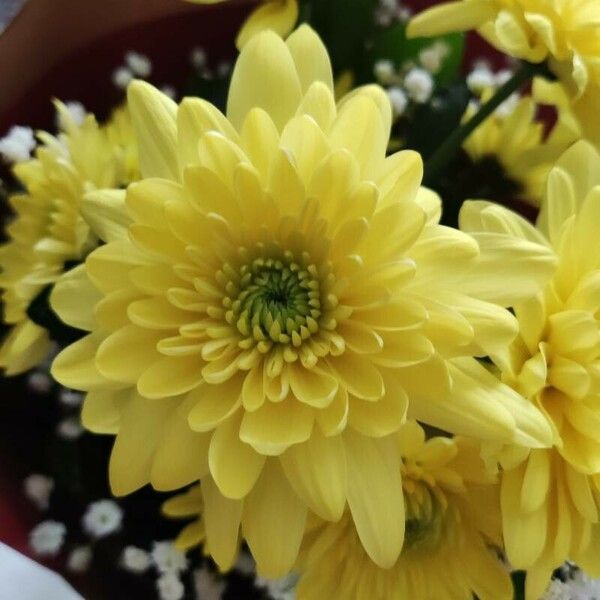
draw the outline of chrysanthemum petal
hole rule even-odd
[[[112,492],[118,496],[126,495],[138,489],[149,482],[154,454],[163,434],[166,422],[179,403],[178,399],[166,399],[161,402],[150,402],[132,391],[130,398],[125,401],[121,415],[119,430],[111,455],[109,467],[109,477]]]
[[[194,432],[190,428],[187,421],[187,416],[195,401],[187,396],[172,413],[165,423],[162,437],[157,446],[150,474],[150,481],[153,487],[160,491],[174,490],[182,487],[205,476],[209,471],[207,456],[211,436],[207,434]]]
[[[89,279],[84,265],[80,265],[62,275],[53,287],[50,297],[50,305],[64,323],[73,327],[87,331],[91,331],[95,324],[94,307],[102,296]]]
[[[176,357],[164,356],[148,366],[137,382],[137,387],[140,394],[146,398],[165,398],[185,393],[189,391],[201,383],[203,379],[198,357],[194,356]]]
[[[240,499],[245,497],[255,485],[265,463],[265,456],[257,452],[249,445],[240,440],[239,428],[240,429],[241,416],[228,419],[219,425],[212,436],[208,457],[211,474],[221,493],[229,499]]]
[[[399,460],[394,442],[389,438],[373,440],[358,434],[347,432],[344,436],[347,460],[348,478],[348,503],[361,541],[372,560],[383,569],[391,568],[398,558],[404,541],[404,501]]]
[[[257,571],[261,576],[275,579],[286,575],[292,567],[296,559],[305,528],[307,510],[306,506],[292,490],[278,461],[272,459],[267,461],[260,477],[252,492],[244,501],[242,530],[257,564]]]
[[[235,561],[239,547],[239,531],[241,520],[243,503],[239,500],[232,500],[224,497],[210,477],[205,477],[201,483],[201,487],[204,504],[204,520],[206,527],[207,549],[223,573],[228,571]]]
[[[236,64],[231,82],[227,107],[227,116],[234,126],[239,131],[248,112],[255,107],[263,108],[272,118],[279,131],[296,111],[301,99],[301,87],[294,61],[289,50],[281,38],[273,32],[265,31],[252,38],[245,46]]]
[[[128,103],[139,148],[140,167],[143,177],[159,177],[176,181],[179,179],[179,169],[177,157],[177,139],[176,122],[177,106],[175,102],[146,82],[140,81],[135,81],[128,87]]]
[[[333,76],[331,64],[327,50],[320,38],[310,26],[303,24],[294,31],[285,41],[295,63],[303,94],[308,90],[312,83],[319,81],[323,83],[333,92]]]
[[[240,429],[240,439],[244,442],[251,445],[258,452],[268,455],[278,455],[291,445],[304,442],[310,437],[313,428],[314,418],[314,412],[310,407],[292,398],[289,398],[280,402],[267,402],[260,408],[254,412],[245,412]]]
[[[95,235],[103,241],[108,242],[127,238],[127,228],[131,221],[125,205],[125,190],[99,190],[85,195],[81,203],[81,213],[91,228]]]
[[[378,369],[370,362],[350,352],[346,352],[343,356],[328,359],[328,363],[333,371],[351,394],[365,400],[377,400],[382,397],[385,391],[384,381]]]
[[[239,49],[244,48],[251,39],[256,35],[265,30],[272,30],[281,36],[286,36],[293,28],[298,18],[299,9],[297,0],[268,0],[264,4],[255,10],[246,21],[243,25],[236,40],[236,44]]]
[[[344,510],[346,502],[346,462],[344,444],[339,436],[325,437],[315,430],[307,442],[290,447],[280,457],[281,464],[290,484],[297,494],[316,514],[327,520],[336,521],[340,519]]]

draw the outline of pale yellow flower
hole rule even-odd
[[[408,35],[413,36],[430,36],[448,32],[475,29],[495,47],[511,56],[534,63],[540,63],[547,60],[550,68],[559,78],[567,91],[574,110],[582,124],[585,137],[600,147],[600,119],[597,113],[597,108],[600,101],[600,3],[596,0],[459,0],[435,6],[416,16],[408,26]]]
[[[581,137],[574,131],[567,135],[564,127],[565,111],[569,111],[568,106],[561,106],[558,123],[547,140],[545,136],[544,124],[536,118],[538,107],[534,99],[522,96],[514,105],[506,108],[503,106],[482,123],[464,142],[463,147],[471,160],[476,164],[494,161],[500,166],[504,176],[510,185],[514,187],[513,196],[537,206],[541,200],[548,175],[555,162],[568,146]],[[477,107],[471,105],[463,117],[465,121],[471,118],[477,111]],[[492,94],[492,90],[486,90],[480,97],[481,104],[487,102]]]
[[[463,438],[436,437],[426,440],[423,428],[413,421],[407,421],[396,436],[396,452],[402,457],[399,465],[402,475],[406,512],[406,539],[401,555],[391,568],[383,569],[374,564],[363,548],[354,524],[347,511],[337,523],[331,523],[310,515],[306,534],[295,570],[300,577],[295,596],[300,600],[319,600],[326,598],[341,600],[404,600],[408,598],[423,600],[472,600],[474,592],[482,600],[511,600],[512,586],[507,568],[499,560],[499,549],[502,545],[499,494],[496,475],[489,472],[480,457],[480,445]],[[179,534],[175,543],[180,550],[186,551],[206,543],[206,514],[200,486],[195,486],[188,491],[164,502],[163,513],[173,519],[193,519]],[[212,549],[205,545],[203,551],[209,555]]]
[[[241,49],[255,34],[265,30],[271,30],[285,38],[293,29],[298,19],[299,10],[298,5],[298,0],[262,0],[260,6],[255,9],[247,19],[243,25],[236,39],[237,48]],[[215,4],[223,2],[228,0],[186,0],[197,4]]]
[[[14,166],[15,176],[26,191],[8,199],[16,215],[6,229],[10,240],[0,248],[0,286],[4,308],[3,321],[13,327],[0,348],[0,367],[9,375],[20,373],[38,364],[49,353],[50,341],[46,330],[31,321],[27,316],[27,309],[34,298],[48,285],[56,281],[69,261],[81,261],[98,241],[80,214],[80,203],[84,194],[92,189],[116,186],[131,181],[127,177],[133,168],[121,174],[122,158],[113,154],[113,149],[104,129],[99,127],[93,115],[87,115],[83,123],[78,125],[64,106],[56,103],[63,130],[57,137],[44,132],[39,134],[41,145],[37,148],[35,159]],[[121,136],[122,148],[127,145]]]
[[[480,458],[478,445],[465,439],[435,437],[425,441],[422,427],[409,420],[398,435],[398,451],[401,455],[406,514],[406,538],[404,548],[397,562],[390,569],[383,569],[374,564],[365,553],[351,519],[346,514],[339,523],[329,523],[313,518],[303,544],[297,569],[300,577],[297,589],[297,600],[319,600],[325,597],[340,600],[369,600],[374,598],[389,600],[471,600],[475,593],[480,600],[511,600],[512,586],[507,568],[500,562],[498,548],[501,544],[501,528],[498,491],[495,478],[487,472]]]
[[[64,385],[88,391],[82,421],[93,431],[117,434],[109,468],[113,492],[124,495],[149,482],[161,490],[175,489],[202,478],[208,545],[220,568],[227,569],[236,556],[240,527],[263,575],[283,576],[295,562],[309,509],[329,520],[338,521],[348,505],[368,554],[383,567],[395,563],[404,541],[404,520],[401,472],[391,436],[402,424],[408,412],[439,427],[501,442],[543,446],[551,442],[550,430],[537,410],[491,376],[474,358],[509,344],[517,333],[515,318],[504,307],[537,290],[554,269],[552,254],[527,242],[505,244],[503,235],[469,235],[439,225],[440,200],[421,186],[422,162],[414,151],[386,156],[392,113],[385,91],[375,86],[357,89],[335,106],[331,63],[321,40],[305,25],[284,41],[272,32],[260,32],[243,49],[234,70],[226,117],[206,101],[188,97],[179,106],[148,84],[136,82],[129,89],[129,105],[139,145],[143,179],[122,193],[113,191],[87,195],[83,213],[106,245],[95,250],[67,284],[57,286],[51,303],[67,324],[81,323],[90,334],[60,353],[52,372]]]
[[[598,429],[600,425],[600,254],[598,242],[600,227],[600,156],[587,142],[579,142],[564,154],[550,173],[537,229],[513,213],[489,203],[471,203],[463,211],[461,225],[467,230],[512,232],[516,239],[528,239],[550,248],[556,253],[559,265],[556,273],[544,291],[515,306],[515,311],[520,327],[520,336],[503,351],[492,355],[504,381],[542,410],[554,430],[554,448],[548,450],[507,447],[500,452],[500,462],[505,471],[502,478],[502,506],[507,556],[514,568],[527,569],[527,599],[537,600],[547,585],[552,571],[567,559],[574,560],[592,574],[600,574],[600,557],[598,553],[600,504],[600,444]]]

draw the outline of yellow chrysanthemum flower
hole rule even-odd
[[[83,325],[91,333],[59,354],[52,372],[64,385],[88,391],[82,420],[93,431],[118,434],[109,466],[113,492],[124,495],[149,482],[161,490],[174,489],[202,478],[209,546],[220,567],[227,568],[236,555],[239,524],[262,573],[273,577],[286,573],[295,561],[309,508],[325,519],[339,520],[348,502],[362,540],[373,560],[384,567],[394,564],[403,544],[404,526],[401,476],[390,435],[402,425],[407,411],[441,428],[499,441],[544,446],[551,442],[550,430],[537,410],[495,379],[473,358],[509,344],[517,332],[516,320],[505,307],[534,292],[555,268],[551,253],[525,241],[506,245],[504,235],[469,235],[439,225],[440,200],[421,187],[422,163],[416,152],[401,152],[386,158],[392,113],[385,91],[375,86],[358,89],[335,107],[330,59],[319,37],[304,25],[285,42],[271,31],[258,34],[243,49],[233,73],[226,117],[206,101],[189,97],[178,106],[147,83],[136,82],[129,88],[129,105],[139,145],[142,180],[126,190],[87,195],[84,213],[106,244],[94,251],[67,284],[57,286],[52,304],[66,323]]]
[[[562,153],[572,143],[581,137],[575,134],[567,136],[563,124],[565,119],[561,110],[558,122],[548,139],[545,139],[544,124],[536,118],[537,108],[536,103],[531,97],[522,97],[513,105],[510,100],[481,124],[466,140],[463,147],[471,160],[476,164],[484,165],[489,161],[494,161],[501,169],[513,196],[538,206],[541,201],[546,180],[551,168]],[[466,112],[463,120],[469,120],[477,111],[477,106],[471,105]],[[481,103],[487,102],[492,94],[492,90],[487,90],[480,96]]]
[[[271,30],[285,38],[293,29],[298,19],[299,13],[298,0],[263,0],[260,6],[254,10],[244,23],[236,39],[236,45],[240,49],[257,33],[266,30]],[[227,0],[187,0],[190,2],[201,4],[213,4],[220,3]]]
[[[383,569],[374,564],[364,550],[350,515],[346,512],[338,523],[329,523],[311,514],[296,569],[300,577],[296,595],[299,600],[320,600],[325,597],[340,600],[404,600],[408,598],[423,600],[472,600],[474,592],[482,600],[511,600],[512,586],[507,568],[500,562],[498,550],[502,545],[499,494],[496,476],[488,471],[480,457],[480,446],[465,438],[436,437],[426,440],[423,428],[413,421],[407,421],[396,437],[396,452],[400,455],[406,513],[406,539],[401,555],[391,568]],[[164,502],[163,513],[173,519],[193,519],[181,532],[174,543],[183,552],[206,542],[206,518],[201,486],[195,486],[188,491]],[[210,547],[204,547],[204,552],[211,554]]]
[[[467,439],[435,437],[425,441],[424,429],[410,420],[402,429],[397,439],[400,454],[406,509],[406,541],[400,557],[390,569],[382,569],[371,561],[362,546],[352,521],[347,514],[336,524],[313,519],[305,538],[298,563],[299,581],[296,594],[299,600],[319,600],[326,597],[341,600],[369,600],[373,598],[389,600],[471,600],[475,593],[480,600],[511,600],[512,586],[507,568],[501,563],[497,549],[502,542],[497,480],[487,472],[480,457],[480,447]]]
[[[9,375],[20,373],[38,364],[49,353],[50,341],[46,330],[31,321],[27,316],[27,309],[32,300],[49,284],[54,282],[63,272],[65,263],[81,260],[96,244],[96,238],[80,214],[79,207],[82,196],[91,189],[116,186],[131,181],[128,176],[134,169],[129,165],[126,173],[122,173],[122,158],[115,153],[103,128],[99,127],[93,115],[87,115],[83,123],[78,125],[64,106],[57,102],[57,108],[63,131],[58,137],[42,132],[39,136],[41,143],[33,160],[18,164],[14,168],[15,176],[25,189],[24,193],[15,195],[8,200],[16,215],[6,231],[11,240],[0,248],[0,287],[4,309],[4,322],[13,327],[0,348],[0,367]],[[121,136],[120,151],[125,151],[127,139]],[[133,165],[133,157],[127,157],[128,164]]]
[[[587,142],[579,142],[564,154],[549,175],[546,194],[536,229],[518,216],[497,206],[484,203],[469,204],[463,213],[463,225],[467,230],[510,231],[518,239],[530,239],[553,249],[558,258],[558,270],[543,292],[515,306],[521,334],[505,351],[493,355],[503,380],[544,412],[555,433],[554,449],[526,450],[509,446],[500,453],[500,461],[505,470],[502,479],[502,505],[506,550],[513,567],[527,570],[527,599],[538,600],[548,582],[552,571],[567,559],[574,560],[592,574],[600,573],[599,537],[600,497],[600,440],[597,433],[600,420],[600,257],[597,238],[600,227],[600,156]]]
[[[495,47],[511,56],[534,63],[540,63],[547,60],[550,67],[559,78],[567,90],[575,113],[582,124],[586,138],[600,146],[600,120],[597,114],[597,108],[600,101],[600,3],[596,0],[458,0],[433,7],[416,16],[408,26],[408,35],[413,36],[430,36],[448,32],[475,29]]]

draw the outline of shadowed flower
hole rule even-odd
[[[37,149],[35,159],[14,165],[15,176],[25,189],[24,193],[14,195],[8,200],[16,215],[6,229],[10,240],[0,247],[0,287],[4,307],[3,321],[13,327],[0,348],[0,366],[7,375],[18,374],[40,363],[49,353],[51,346],[47,331],[29,319],[27,312],[29,305],[46,286],[55,282],[70,261],[81,261],[98,241],[80,214],[80,203],[84,194],[92,189],[117,186],[132,181],[128,177],[135,172],[134,159],[130,154],[127,158],[127,170],[123,165],[124,159],[120,153],[130,152],[132,137],[121,136],[119,145],[105,132],[118,126],[113,122],[106,128],[99,127],[94,117],[88,114],[80,124],[63,104],[57,102],[56,106],[63,131],[56,137],[44,132],[38,134],[41,144]],[[120,130],[124,128],[123,121],[126,117],[119,116]]]
[[[514,306],[520,329],[520,336],[503,351],[492,355],[504,382],[527,398],[545,414],[554,431],[554,447],[548,450],[505,447],[498,453],[504,470],[501,495],[507,557],[515,568],[527,570],[527,599],[537,600],[547,585],[552,571],[568,559],[573,560],[592,575],[600,572],[598,553],[600,496],[600,443],[597,436],[600,419],[600,255],[597,238],[600,227],[600,157],[589,143],[579,142],[564,154],[550,173],[537,229],[510,211],[484,202],[470,203],[463,212],[461,225],[467,230],[506,231],[521,239],[529,239],[552,249],[558,257],[558,270],[544,291]]]
[[[91,334],[64,350],[54,362],[53,373],[64,385],[87,391],[82,420],[93,431],[117,434],[109,468],[113,492],[124,495],[147,483],[168,491],[202,478],[208,545],[217,563],[226,570],[236,558],[239,526],[256,559],[260,573],[273,579],[286,574],[296,559],[309,508],[326,520],[338,521],[348,504],[368,554],[382,567],[393,565],[403,545],[404,527],[401,473],[392,438],[409,412],[438,427],[501,442],[543,446],[551,442],[550,431],[537,410],[499,382],[472,358],[506,346],[516,335],[517,321],[504,307],[537,290],[555,269],[551,253],[525,241],[506,245],[501,235],[469,235],[439,225],[440,200],[421,186],[422,162],[415,152],[400,152],[386,158],[392,114],[385,92],[374,85],[356,90],[335,106],[330,61],[319,37],[304,25],[285,42],[271,31],[258,34],[244,47],[233,74],[226,117],[206,101],[189,97],[178,106],[145,82],[130,86],[129,104],[139,145],[143,180],[123,191],[88,194],[83,205],[87,220],[107,243],[93,252],[68,283],[56,287],[51,303],[66,323],[82,323]]]
[[[597,109],[600,98],[600,3],[596,0],[459,0],[435,6],[416,16],[408,26],[408,35],[413,36],[430,36],[452,31],[475,29],[495,47],[511,56],[534,63],[548,62],[550,68],[559,78],[566,89],[574,110],[582,124],[585,137],[600,146],[600,120],[597,114]]]

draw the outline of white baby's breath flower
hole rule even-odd
[[[103,538],[120,530],[122,526],[123,514],[122,508],[113,500],[105,499],[89,504],[82,518],[82,524],[84,531],[94,538],[97,539]]]
[[[405,92],[398,85],[393,87],[389,88],[387,92],[393,111],[395,117],[399,117],[403,115],[405,111],[408,104],[408,99]]]
[[[69,101],[64,104],[67,111],[68,116],[75,124],[80,126],[84,123],[87,113],[86,109],[82,103],[78,101]],[[56,115],[56,125],[58,129],[62,130],[66,129],[65,115],[59,110]]]
[[[200,70],[207,66],[207,55],[205,50],[201,47],[193,48],[190,54],[190,61],[192,65],[195,69]]]
[[[146,78],[151,74],[152,68],[152,63],[148,57],[140,53],[134,51],[130,51],[125,56],[125,63],[134,75],[140,78]]]
[[[433,74],[437,74],[439,72],[448,53],[448,47],[444,44],[436,43],[424,49],[419,54],[419,62],[426,70]]]
[[[113,84],[118,88],[125,89],[134,78],[134,75],[130,69],[124,66],[121,66],[114,71],[112,77]]]
[[[156,583],[158,592],[161,600],[181,600],[185,594],[185,589],[179,577],[173,572],[162,574]]]
[[[222,61],[217,65],[216,72],[218,77],[220,78],[224,78],[228,76],[232,69],[232,64],[228,61]]]
[[[197,597],[202,600],[221,600],[225,589],[225,583],[217,578],[217,577],[206,568],[202,568],[194,571],[194,585]]]
[[[498,117],[505,119],[513,113],[517,106],[521,98],[519,94],[515,92],[497,108],[495,112]]]
[[[64,539],[67,532],[66,526],[62,523],[56,521],[48,520],[37,525],[29,534],[29,540],[30,546],[36,555],[52,557],[57,555],[60,551],[64,543]]]
[[[28,127],[18,126],[13,126],[9,131],[6,136],[0,139],[0,154],[7,162],[14,163],[22,162],[30,159],[32,150],[36,147],[36,142],[32,129]]]
[[[85,545],[83,546],[79,546],[73,549],[69,555],[67,561],[67,569],[74,573],[82,573],[88,570],[90,564],[92,559],[92,550],[90,546]]]
[[[151,554],[152,560],[155,566],[160,573],[178,573],[184,571],[187,567],[187,559],[183,553],[176,549],[172,541],[162,541],[160,542],[154,542]]]
[[[27,384],[30,389],[34,392],[40,394],[45,394],[49,392],[53,387],[54,383],[48,374],[42,371],[36,371],[29,374],[27,380]]]
[[[60,438],[71,441],[78,439],[85,431],[80,422],[79,418],[74,416],[63,418],[58,424],[56,432]]]
[[[170,85],[166,85],[162,86],[161,91],[170,98],[172,99],[176,99],[177,93],[177,92],[174,86]]]
[[[503,69],[499,71],[494,75],[494,83],[498,88],[506,83],[513,77],[514,73],[511,69]]]
[[[273,600],[295,600],[295,587],[299,577],[293,573],[285,577],[277,580],[268,580],[258,576],[255,583],[257,587],[265,589]]]
[[[467,85],[470,91],[478,95],[486,89],[495,86],[495,77],[491,70],[487,67],[482,67],[474,68],[467,76]]]
[[[395,81],[397,76],[396,71],[394,64],[391,60],[384,59],[376,62],[374,66],[374,75],[378,82],[384,85],[388,85]]]
[[[54,480],[47,476],[40,474],[30,474],[24,481],[24,492],[27,498],[40,510],[47,510],[49,503],[49,498],[54,488]]]
[[[74,390],[66,388],[61,388],[58,395],[59,401],[64,405],[70,407],[77,407],[81,405],[83,401],[83,394]]]
[[[254,560],[249,553],[244,551],[240,551],[236,562],[234,568],[237,571],[245,575],[254,575],[256,572],[256,565]]]
[[[409,96],[412,100],[418,103],[425,103],[430,99],[433,91],[434,83],[432,76],[429,72],[421,68],[415,67],[408,72],[404,79],[404,85]]]
[[[124,569],[131,572],[139,574],[144,573],[150,566],[151,562],[151,558],[149,553],[142,549],[134,546],[128,546],[124,548],[121,557],[121,564]]]

